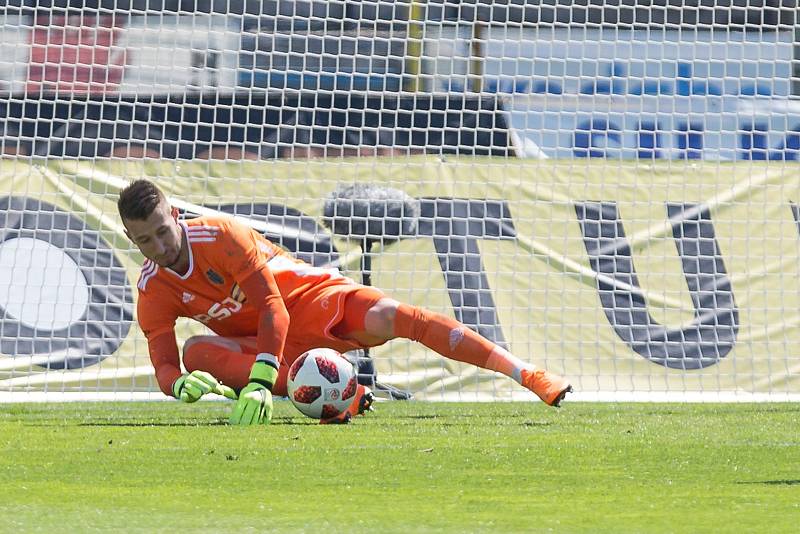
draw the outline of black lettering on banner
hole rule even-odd
[[[800,206],[798,206],[795,202],[791,201],[790,200],[790,205],[794,219],[798,228],[798,232],[800,232]]]
[[[682,329],[669,329],[657,323],[648,312],[633,264],[630,248],[615,202],[587,202],[574,204],[592,269],[606,278],[598,277],[597,284],[601,304],[608,319],[618,336],[640,355],[652,362],[674,369],[699,369],[718,363],[735,345],[739,324],[739,319],[730,282],[716,240],[710,213],[694,204],[667,204],[668,218],[673,221],[672,231],[695,311],[695,317],[692,324]],[[608,282],[607,278],[636,289],[630,290]]]
[[[442,270],[456,319],[496,344],[508,348],[497,315],[496,308],[477,243],[477,239],[516,239],[516,232],[507,202],[500,200],[477,200],[450,198],[421,198],[418,236],[431,236]]]
[[[133,320],[133,295],[125,268],[116,257],[113,251],[96,230],[90,228],[81,218],[42,201],[24,197],[0,197],[0,243],[21,238],[41,240],[60,249],[77,265],[85,279],[88,290],[88,303],[80,318],[65,327],[51,330],[25,324],[0,307],[0,353],[11,356],[26,355],[54,355],[44,366],[56,369],[74,369],[96,364],[115,352],[127,335]]]

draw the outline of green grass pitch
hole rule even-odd
[[[347,426],[321,426],[299,415],[287,401],[279,401],[271,427],[236,428],[225,425],[230,403],[214,402],[24,404],[0,406],[0,531],[83,532],[87,531],[164,532],[538,532],[796,532],[800,514],[800,406],[791,404],[610,404],[568,403],[560,410],[533,403],[457,404],[410,402],[378,403],[376,411]]]

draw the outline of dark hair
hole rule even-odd
[[[162,191],[154,184],[148,180],[144,179],[137,179],[120,191],[119,197],[117,205],[120,216],[123,220],[146,220],[153,212],[159,204],[165,197]]]

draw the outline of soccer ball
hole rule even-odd
[[[353,366],[337,351],[326,348],[315,348],[304,353],[292,363],[288,375],[287,387],[289,398],[297,409],[305,415],[314,419],[326,419],[337,416],[346,410],[352,402],[357,389],[357,380]]]

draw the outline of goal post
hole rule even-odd
[[[128,242],[116,212],[117,193],[131,178],[148,177],[161,186],[184,217],[222,213],[234,216],[313,265],[338,268],[358,282],[366,264],[373,284],[395,298],[450,315],[525,360],[571,378],[579,401],[800,401],[800,195],[800,100],[796,99],[799,15],[779,0],[754,3],[744,0],[694,9],[671,2],[647,9],[611,2],[602,10],[527,2],[315,1],[227,0],[185,11],[182,3],[101,2],[93,11],[54,7],[51,2],[0,10],[0,402],[76,399],[161,399],[136,317],[136,282],[143,258]],[[424,400],[531,400],[534,396],[503,376],[449,361],[416,344],[396,340],[370,351],[380,380]],[[326,226],[325,200],[352,185],[395,191],[418,207],[412,232],[392,233],[390,217],[368,247]],[[204,331],[202,326],[181,319],[177,327],[179,341]]]

